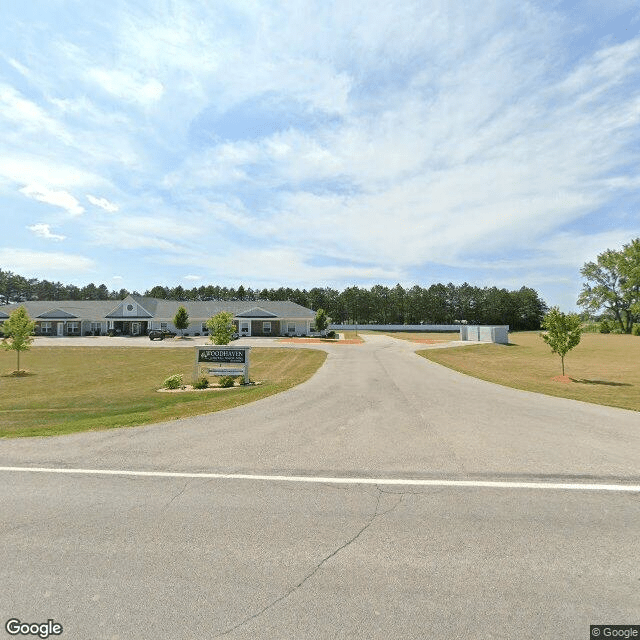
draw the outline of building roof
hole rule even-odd
[[[234,317],[257,318],[314,319],[315,312],[296,303],[288,301],[249,300],[245,301],[180,301],[159,299],[142,296],[128,296],[125,300],[117,301],[112,300],[54,301],[29,301],[0,306],[0,317],[9,317],[1,314],[6,314],[23,305],[31,318],[65,319],[74,317],[86,320],[119,319],[136,321],[153,319],[172,320],[181,305],[185,307],[191,319],[207,319],[222,311],[230,312]],[[124,313],[124,303],[137,302],[136,316]]]
[[[279,317],[275,314],[259,307],[255,307],[247,311],[236,314],[236,317],[247,318],[274,318]]]
[[[64,319],[77,318],[78,316],[63,310],[59,308],[56,308],[43,313],[36,317],[46,319]]]

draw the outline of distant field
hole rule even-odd
[[[640,411],[640,337],[627,335],[596,334],[592,333],[583,334],[581,343],[565,357],[565,373],[571,380],[570,384],[552,380],[561,374],[560,358],[552,352],[539,336],[539,332],[521,332],[509,334],[510,345],[485,344],[445,349],[417,351],[420,356],[459,371],[482,379],[515,388],[595,403]]]
[[[250,375],[252,380],[263,381],[262,385],[221,391],[175,393],[157,393],[164,379],[175,373],[183,373],[185,383],[191,382],[194,354],[191,349],[168,349],[125,347],[37,347],[21,354],[21,367],[31,373],[27,376],[17,378],[8,374],[15,369],[16,353],[0,351],[0,437],[51,435],[80,431],[138,425],[217,411],[248,403],[285,390],[310,378],[324,362],[327,353],[318,350],[277,348],[255,348],[251,350]]]
[[[453,340],[459,340],[459,331],[451,332],[425,332],[385,331],[364,331],[359,333],[385,335],[396,338],[413,342],[428,341],[438,341],[447,342]]]

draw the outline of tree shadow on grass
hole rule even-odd
[[[575,383],[586,384],[598,385],[613,386],[623,386],[630,387],[634,385],[628,383],[623,383],[615,382],[600,380],[578,379],[571,378],[571,381]]]

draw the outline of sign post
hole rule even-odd
[[[233,376],[244,375],[244,383],[249,384],[249,358],[251,347],[246,346],[234,347],[226,345],[214,345],[210,346],[196,346],[195,365],[194,367],[195,379],[202,375],[205,370],[208,375],[225,376],[229,375]]]

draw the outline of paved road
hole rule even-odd
[[[0,612],[31,622],[54,618],[65,626],[64,638],[543,638],[589,638],[589,623],[640,623],[639,493],[558,489],[409,485],[409,479],[442,479],[640,485],[640,418],[638,413],[515,391],[457,374],[414,355],[415,345],[382,336],[368,336],[364,346],[329,346],[327,362],[312,380],[288,392],[230,411],[151,426],[61,437],[0,441],[0,466],[299,476],[379,479],[378,484],[317,483],[197,477],[117,476],[0,471],[3,545],[0,555]]]

